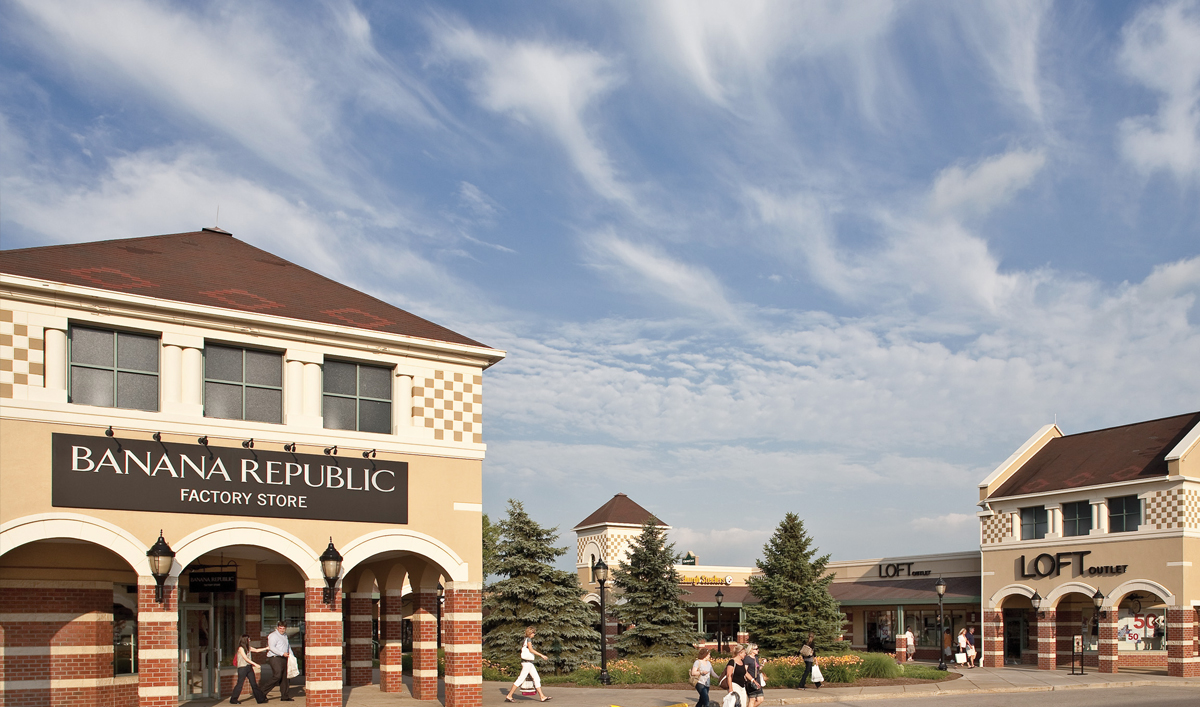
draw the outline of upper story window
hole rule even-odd
[[[323,369],[324,387],[323,410],[325,428],[390,434],[392,422],[391,416],[392,400],[392,368],[326,360]]]
[[[204,355],[204,416],[209,417],[276,423],[282,423],[282,358],[281,354],[221,345],[206,344]]]
[[[1088,535],[1092,527],[1092,514],[1090,502],[1085,501],[1066,503],[1062,504],[1063,524],[1063,537]]]
[[[69,331],[70,341],[70,401],[79,404],[155,411],[159,409],[159,337],[75,326],[71,326]]]
[[[1108,499],[1109,521],[1109,532],[1125,532],[1138,530],[1141,519],[1141,502],[1137,495],[1128,496]]]
[[[1048,517],[1046,508],[1044,506],[1021,508],[1021,540],[1039,539],[1044,538],[1048,531]]]

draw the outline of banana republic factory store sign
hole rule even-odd
[[[55,507],[85,508],[407,524],[408,462],[347,458],[189,444],[62,434],[53,434],[52,503]]]

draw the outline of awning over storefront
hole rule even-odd
[[[934,586],[937,580],[931,577],[922,578],[886,579],[869,581],[833,583],[829,588],[831,595],[841,603],[857,605],[937,604],[937,596]],[[945,579],[947,586],[943,602],[950,604],[981,603],[981,577],[952,577]]]
[[[734,606],[755,603],[759,602],[757,598],[751,594],[749,588],[744,586],[724,586],[720,585],[698,586],[690,586],[684,585],[685,594],[683,596],[684,601],[704,606],[716,606],[716,593],[719,589],[723,593],[722,606]]]

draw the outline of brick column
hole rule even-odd
[[[1102,673],[1118,673],[1117,611],[1115,607],[1102,610],[1102,615],[1099,619],[1099,665],[1098,670]]]
[[[1038,670],[1055,670],[1057,666],[1057,636],[1056,611],[1051,608],[1035,612],[1037,642]]]
[[[70,581],[0,580],[0,662],[0,705],[109,705],[114,700],[113,667],[112,582]]]
[[[169,578],[163,589],[163,601],[159,604],[155,598],[156,583],[152,577],[139,577],[138,588],[138,664],[139,682],[138,691],[140,707],[177,707],[179,700],[179,615],[176,578]]]
[[[403,624],[401,589],[388,589],[381,599],[380,614],[381,612],[380,686],[381,692],[401,692],[405,690],[402,680]]]
[[[245,631],[249,636],[253,647],[266,647],[266,639],[262,636],[261,595],[257,589],[243,591]]]
[[[318,579],[305,589],[305,620],[304,671],[306,704],[310,707],[342,707],[343,672],[342,645],[343,632],[340,589],[335,590],[331,605],[323,602],[324,582]]]
[[[372,658],[372,593],[356,593],[349,594],[349,627],[348,636],[349,668],[348,685],[353,686],[371,685],[373,667]]]
[[[414,609],[412,617],[413,624],[412,665],[413,663],[412,698],[419,700],[438,700],[437,649],[437,621],[438,597],[435,591],[424,591],[411,594]]]
[[[985,667],[995,668],[1004,666],[1004,624],[1002,611],[983,611],[982,616],[982,624],[981,628],[983,653],[981,664]],[[941,650],[941,638],[939,637],[937,651]]]
[[[449,582],[445,589],[445,601],[443,617],[443,647],[445,651],[445,707],[482,707],[482,583]]]
[[[908,651],[907,648],[907,639],[905,634],[902,633],[897,635],[896,640],[896,648],[895,652],[897,663],[904,664],[907,660]]]
[[[1072,657],[1074,637],[1080,633],[1082,612],[1075,610],[1058,610],[1056,616],[1056,632],[1057,640],[1056,645],[1057,665],[1070,665]]]
[[[1200,657],[1197,657],[1196,630],[1196,612],[1191,606],[1173,606],[1167,608],[1167,631],[1168,675],[1176,677],[1200,677]]]

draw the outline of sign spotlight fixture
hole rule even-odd
[[[156,442],[161,442],[162,438],[162,436],[160,432],[154,432],[152,435],[152,439]]]
[[[110,425],[105,431],[105,435],[110,438],[114,436],[114,431],[112,426]]]
[[[376,451],[377,450],[373,449],[369,451],[364,451],[362,454],[363,458],[376,458]]]
[[[207,435],[197,438],[197,443],[204,446],[208,447],[209,441]]]
[[[243,448],[252,449],[254,448],[254,439],[252,438],[242,442],[241,445]]]
[[[296,450],[297,445],[293,442],[294,443],[288,443],[283,446],[284,451],[294,453]]]
[[[324,453],[331,456],[336,456],[338,452],[338,448],[335,444],[334,446],[325,448]]]

